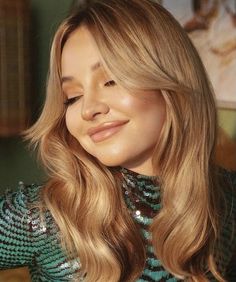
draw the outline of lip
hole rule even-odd
[[[91,138],[94,142],[99,142],[104,140],[108,138],[117,132],[122,128],[122,126],[129,122],[130,121],[127,120],[123,121],[118,121],[106,122],[96,127],[91,127],[93,128],[88,129],[87,133]]]

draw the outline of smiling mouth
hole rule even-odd
[[[93,142],[97,143],[105,140],[109,138],[121,130],[122,128],[128,121],[122,122],[115,122],[104,124],[103,126],[90,130],[90,133],[88,133]]]

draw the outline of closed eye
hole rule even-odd
[[[68,106],[73,104],[81,98],[83,96],[77,96],[70,98],[66,99],[66,101],[64,101],[64,105]]]
[[[113,80],[111,80],[107,82],[103,85],[106,86],[115,86],[116,84],[117,83]]]

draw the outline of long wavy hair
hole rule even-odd
[[[60,26],[55,35],[52,45],[46,100],[43,111],[39,119],[27,133],[33,144],[38,147],[41,158],[50,178],[43,190],[44,205],[51,213],[60,229],[62,246],[67,250],[68,256],[79,257],[81,264],[80,276],[85,276],[85,281],[91,282],[98,281],[134,281],[141,273],[145,264],[145,245],[138,229],[127,210],[117,176],[92,156],[87,153],[69,133],[65,124],[65,113],[64,98],[61,85],[61,56],[63,47],[70,34],[80,26],[85,25],[93,36],[102,56],[104,65],[116,77],[116,82],[130,90],[160,90],[166,102],[166,121],[156,145],[153,157],[153,166],[158,169],[158,175],[161,180],[161,210],[155,217],[150,227],[155,252],[165,268],[177,277],[191,281],[208,281],[205,274],[209,270],[218,281],[225,281],[216,262],[219,257],[216,246],[220,228],[219,207],[222,194],[218,184],[216,168],[213,163],[216,137],[217,121],[214,96],[201,60],[190,40],[179,24],[162,6],[151,0],[98,0],[91,1],[73,12]]]

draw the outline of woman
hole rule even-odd
[[[44,109],[38,121],[28,132],[28,136],[39,149],[41,157],[50,177],[45,186],[20,187],[19,192],[9,194],[1,200],[1,254],[0,264],[2,268],[24,265],[29,266],[33,281],[175,281],[181,280],[196,281],[233,281],[235,264],[233,257],[236,246],[235,232],[233,228],[236,212],[235,175],[214,166],[214,155],[217,123],[214,99],[204,68],[195,49],[181,27],[166,10],[152,0],[97,0],[86,5],[63,22],[56,33],[52,46],[47,96]]]

